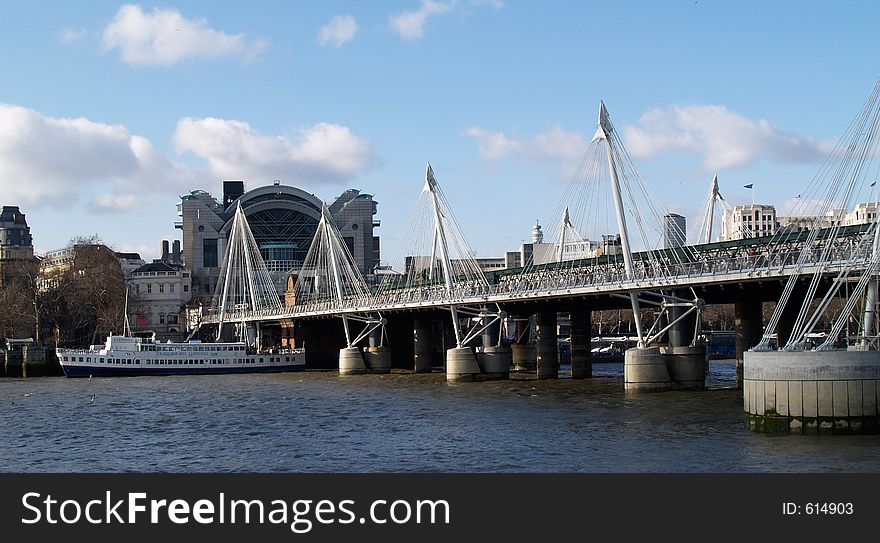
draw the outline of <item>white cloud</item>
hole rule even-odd
[[[61,31],[58,36],[61,42],[66,44],[77,40],[87,35],[87,30],[83,28],[76,29],[66,28]]]
[[[516,154],[522,151],[523,146],[522,142],[510,138],[502,132],[493,132],[482,129],[478,127],[472,127],[465,130],[463,134],[477,140],[481,156],[488,160],[495,160],[511,154]]]
[[[348,15],[343,16],[334,16],[329,23],[320,29],[318,40],[321,45],[329,45],[335,48],[339,48],[342,45],[352,40],[358,30],[358,25],[354,17]]]
[[[430,0],[421,0],[421,6],[419,10],[413,11],[405,11],[397,15],[391,16],[389,21],[391,28],[399,34],[401,38],[408,41],[412,41],[420,39],[424,36],[424,27],[429,17],[449,12],[455,6],[456,2],[452,0],[445,2]]]
[[[89,206],[92,211],[98,213],[107,213],[127,211],[133,207],[137,200],[135,196],[131,194],[122,194],[102,193],[92,198]]]
[[[654,108],[642,115],[636,126],[624,126],[623,131],[624,141],[633,157],[647,158],[672,150],[686,150],[695,152],[702,156],[704,167],[709,171],[716,171],[728,168],[753,164],[762,160],[773,160],[783,162],[810,162],[820,159],[831,151],[833,144],[782,132],[765,119],[753,120],[719,105],[699,105],[683,106],[673,105],[665,108]]]
[[[476,6],[482,6],[486,5],[490,6],[496,10],[499,10],[505,7],[505,2],[502,0],[470,0],[471,3]]]
[[[17,203],[33,208],[47,205],[69,206],[85,192],[109,185],[116,190],[130,194],[139,190],[146,192],[187,190],[200,175],[197,171],[173,162],[155,150],[147,139],[130,133],[124,126],[98,123],[84,118],[51,118],[31,109],[0,103],[0,190],[4,201]],[[94,203],[105,205],[114,201],[105,198]],[[117,207],[126,201],[116,199]]]
[[[183,117],[178,123],[174,137],[175,147],[179,153],[190,152],[206,160],[215,177],[263,180],[280,179],[288,183],[339,183],[369,169],[376,165],[371,143],[355,135],[347,127],[328,123],[321,123],[299,130],[295,138],[263,134],[242,121],[211,118],[196,119]]]
[[[488,160],[496,160],[509,155],[545,160],[561,159],[565,160],[580,159],[586,152],[589,142],[582,134],[575,132],[569,132],[557,126],[529,138],[512,138],[501,132],[491,132],[478,127],[470,127],[462,133],[477,140],[481,156]]]
[[[102,44],[106,51],[119,49],[125,63],[141,65],[170,65],[185,59],[196,58],[236,57],[250,59],[258,57],[269,44],[264,40],[246,40],[244,34],[231,35],[208,27],[206,19],[187,19],[175,8],[154,9],[147,14],[137,5],[123,5],[117,12],[114,18],[104,30]]]

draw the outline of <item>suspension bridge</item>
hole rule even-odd
[[[219,339],[231,325],[245,331],[254,344],[261,341],[260,327],[279,325],[288,342],[304,344],[308,358],[332,357],[342,374],[390,371],[394,357],[417,371],[430,371],[438,343],[443,345],[445,370],[449,381],[507,378],[511,367],[535,369],[538,378],[558,377],[557,314],[570,313],[572,378],[590,376],[590,314],[597,309],[622,306],[632,310],[637,346],[626,353],[624,387],[631,392],[703,387],[706,369],[705,347],[700,343],[701,314],[707,302],[736,304],[738,357],[744,360],[744,409],[754,430],[833,429],[851,431],[876,426],[878,381],[877,270],[880,240],[876,219],[851,226],[827,218],[865,199],[865,188],[876,175],[879,82],[859,113],[791,212],[817,218],[812,227],[723,242],[711,242],[717,205],[727,206],[714,176],[704,202],[701,223],[692,233],[691,244],[659,247],[666,211],[636,170],[602,102],[595,137],[566,190],[551,222],[556,225],[552,255],[534,255],[519,268],[485,274],[480,268],[430,163],[425,168],[424,186],[395,258],[404,269],[385,276],[378,285],[368,286],[325,206],[311,247],[296,278],[291,302],[282,304],[241,208],[236,210],[213,307],[201,315],[200,328],[215,330]],[[619,236],[619,248],[597,256],[584,234],[611,225]],[[824,316],[834,304],[843,305],[823,343],[817,346],[810,341]],[[761,313],[761,301],[779,301],[765,327]],[[829,411],[823,407],[826,380],[837,393]],[[790,408],[799,389],[798,410]],[[815,381],[816,366],[823,378]]]

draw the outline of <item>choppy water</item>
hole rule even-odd
[[[880,436],[800,436],[772,437],[753,434],[742,426],[741,392],[734,389],[734,366],[730,361],[710,364],[709,391],[632,395],[623,394],[622,364],[595,364],[593,380],[536,381],[518,378],[508,381],[449,385],[442,374],[401,374],[340,377],[334,372],[310,372],[295,374],[82,379],[44,378],[0,380],[0,471],[219,471],[336,471],[341,472],[412,471],[487,472],[500,471],[679,472],[880,471]]]

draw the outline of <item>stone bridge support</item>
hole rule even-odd
[[[536,341],[537,375],[538,379],[558,379],[559,365],[557,329],[557,314],[554,308],[541,307],[536,314]]]
[[[735,320],[735,347],[737,384],[740,389],[743,385],[743,369],[744,353],[759,343],[763,334],[762,311],[762,302],[758,297],[744,296],[734,304]]]
[[[433,365],[433,323],[427,316],[418,316],[413,319],[413,329],[414,371],[417,373],[430,373]]]
[[[533,317],[521,314],[509,315],[508,326],[514,328],[511,330],[514,341],[511,345],[513,363],[515,371],[535,371],[537,363],[537,356],[535,344],[532,340],[534,321]]]
[[[570,336],[571,358],[571,379],[580,379],[592,377],[591,353],[591,333],[592,329],[591,318],[591,307],[588,301],[579,300],[570,307]]]
[[[477,348],[477,358],[483,380],[491,380],[508,379],[512,362],[512,353],[510,347],[500,343],[501,322],[499,321],[488,326],[482,335],[482,346]],[[488,325],[492,318],[486,316],[481,325]]]

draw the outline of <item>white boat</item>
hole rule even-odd
[[[110,335],[104,345],[94,345],[87,349],[58,349],[56,353],[66,377],[218,374],[301,371],[305,369],[305,355],[303,349],[284,350],[276,352],[256,352],[248,348],[244,342],[220,343],[204,343],[197,341],[182,343],[161,343],[148,338]]]

